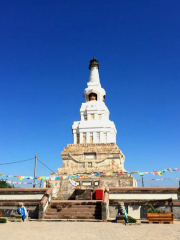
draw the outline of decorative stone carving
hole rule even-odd
[[[113,172],[124,171],[124,161],[125,157],[121,151],[115,143],[103,143],[105,144],[99,143],[101,144],[68,144],[68,145],[61,153],[61,154],[63,161],[63,168],[59,168],[58,171],[59,174],[66,173],[87,173],[98,172],[109,171]],[[73,166],[73,168],[71,167],[69,166]]]

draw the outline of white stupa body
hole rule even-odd
[[[85,99],[85,103],[82,103],[80,110],[80,121],[75,121],[72,126],[73,136],[73,143],[76,144],[81,143],[79,144],[86,143],[116,143],[116,135],[117,131],[114,122],[109,120],[109,111],[107,107],[104,102],[105,97],[106,93],[104,89],[101,87],[98,70],[99,66],[98,64],[93,64],[93,63],[89,65],[90,70],[90,74],[89,81],[87,84],[88,87],[85,89],[83,94]]]

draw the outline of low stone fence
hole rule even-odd
[[[27,209],[30,218],[37,219],[41,213],[39,209],[40,209],[39,205],[41,200],[45,197],[44,196],[49,189],[45,188],[11,188],[7,189],[3,188],[4,189],[0,189],[0,212],[2,212],[2,216],[5,217],[10,217],[17,212],[18,203],[22,201],[23,204]]]

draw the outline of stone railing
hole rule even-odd
[[[52,197],[52,188],[49,188],[45,193],[40,203],[39,204],[39,210],[38,219],[43,219],[48,206],[51,201]]]
[[[109,217],[109,188],[106,188],[105,190],[103,199],[102,204],[102,221],[106,222]]]
[[[165,192],[172,193],[180,193],[180,188],[178,187],[130,187],[126,186],[128,187],[110,187],[109,190],[110,193],[167,193]]]
[[[160,200],[169,199],[178,200],[180,195],[180,188],[176,187],[110,187],[109,190],[109,199],[112,200],[124,200],[131,201],[136,199],[137,200]]]

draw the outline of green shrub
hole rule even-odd
[[[136,223],[138,221],[136,219],[130,216],[128,216],[128,223]]]
[[[153,204],[149,204],[149,208],[150,207],[147,212],[150,213],[165,213],[165,211],[164,210],[156,209],[151,205]]]
[[[7,221],[8,220],[4,218],[0,218],[0,223],[6,223]]]
[[[150,207],[147,212],[150,213],[155,213],[155,210],[153,206],[151,205],[153,204],[149,204],[149,208]]]

